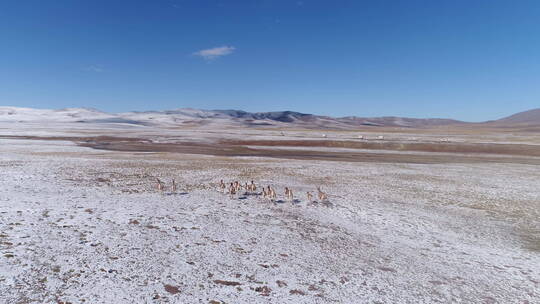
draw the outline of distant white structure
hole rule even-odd
[[[327,138],[327,135],[326,134],[322,134],[323,139],[324,138]]]
[[[360,139],[364,139],[364,136],[362,135],[358,135],[358,137],[356,138]]]
[[[384,140],[384,136],[381,135],[376,138],[379,140]]]

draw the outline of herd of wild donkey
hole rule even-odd
[[[253,180],[248,185],[247,181],[244,185],[237,181],[231,182],[228,187],[222,179],[218,185],[217,190],[222,193],[228,194],[232,199],[238,195],[242,194],[242,188],[244,191],[243,195],[262,195],[264,199],[273,202],[277,202],[277,195],[275,189],[270,186],[262,187],[262,193],[257,191],[257,187]],[[317,187],[317,196],[319,202],[328,202],[328,195],[319,188],[321,187]],[[285,187],[284,194],[287,201],[294,202],[294,195],[292,189]],[[165,184],[158,178],[156,178],[156,187],[158,191],[165,191]],[[306,196],[308,203],[314,202],[314,196],[310,191],[306,192]],[[177,191],[177,185],[173,178],[171,188],[172,193]]]

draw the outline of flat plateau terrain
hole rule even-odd
[[[493,129],[412,129],[368,128],[356,132],[346,131],[174,128],[130,127],[120,125],[1,123],[0,128],[0,303],[379,303],[540,303],[540,133]],[[253,180],[259,187],[270,185],[278,191],[278,202],[269,202],[255,192],[231,197],[216,190],[219,180],[248,182]],[[315,193],[318,185],[330,196],[326,202],[307,202],[306,191]],[[282,190],[287,186],[294,190],[296,201],[286,201]],[[166,183],[165,191],[156,190],[155,177]],[[178,185],[176,192],[170,188],[172,178]]]

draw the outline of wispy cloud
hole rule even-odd
[[[101,65],[92,65],[88,66],[83,69],[84,71],[100,73],[105,71],[104,67]]]
[[[220,46],[222,47],[218,47],[207,49],[201,50],[194,53],[193,54],[193,55],[201,57],[205,59],[206,60],[213,60],[218,58],[224,56],[231,54],[236,48],[232,46]]]

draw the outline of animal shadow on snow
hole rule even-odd
[[[333,208],[334,206],[334,204],[329,201],[325,201],[321,202],[322,205],[329,208]]]
[[[179,193],[168,193],[165,195],[171,196],[186,195],[189,193],[187,192],[181,192]]]
[[[321,206],[329,208],[333,208],[334,206],[334,204],[329,201],[324,201],[320,202],[318,201],[315,201],[308,203],[308,206],[315,206],[313,207]]]

